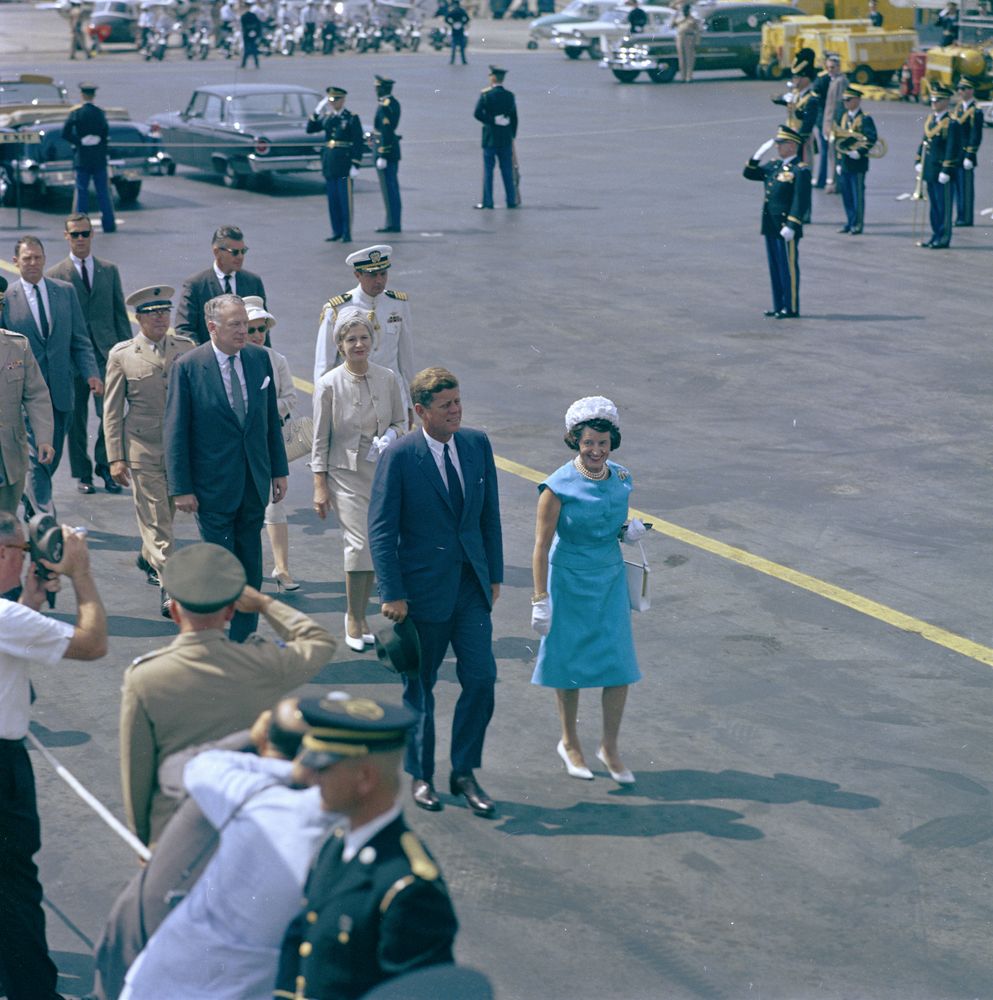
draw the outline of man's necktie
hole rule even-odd
[[[33,285],[36,298],[39,318],[43,339],[47,340],[49,336],[50,330],[49,323],[42,295],[38,284]]]
[[[81,272],[82,282],[88,294],[92,291],[88,268],[84,259],[81,263]]]
[[[461,520],[464,504],[464,495],[461,484],[450,455],[450,446],[447,442],[444,447],[444,462],[450,497],[457,521]]]
[[[240,425],[244,426],[246,418],[246,410],[245,401],[242,391],[242,385],[237,373],[235,366],[235,362],[237,355],[231,355],[229,358],[231,381],[232,403],[233,410]]]
[[[224,292],[227,294],[232,294],[232,289],[230,279],[230,275],[224,275]]]

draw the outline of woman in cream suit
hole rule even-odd
[[[368,512],[374,473],[379,456],[406,426],[406,413],[398,380],[393,371],[368,361],[373,347],[373,329],[366,315],[353,310],[340,313],[334,331],[334,341],[343,362],[320,377],[313,395],[314,440],[310,467],[314,475],[314,509],[323,520],[333,508],[343,531],[347,605],[345,638],[348,647],[358,652],[375,642],[365,617],[374,577],[368,542]]]

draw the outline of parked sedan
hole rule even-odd
[[[14,74],[0,74],[0,114],[22,107],[46,105],[68,105],[65,87],[50,76],[30,73]]]
[[[299,86],[276,84],[234,84],[227,86],[205,86],[194,92],[185,110],[153,116],[149,123],[154,133],[160,135],[163,146],[178,163],[218,174],[228,187],[243,187],[253,177],[265,182],[278,173],[320,172],[322,142],[306,132],[306,124],[323,95],[313,90]],[[372,163],[372,155],[367,132],[367,146],[362,166]]]
[[[739,69],[751,78],[757,75],[763,24],[787,16],[795,16],[803,13],[800,9],[783,3],[723,2],[699,2],[694,7],[694,12],[701,21],[703,29],[697,44],[695,70],[716,70]],[[644,70],[654,83],[670,82],[676,75],[678,68],[675,31],[670,27],[659,31],[628,37],[612,50],[605,63],[621,83],[632,83]]]
[[[632,8],[628,6],[617,6],[603,13],[598,21],[564,25],[552,28],[551,43],[562,50],[569,59],[578,59],[585,51],[592,59],[600,59],[611,47],[629,34],[630,30],[628,16]],[[675,13],[672,7],[664,6],[642,5],[642,9],[648,17],[645,32],[649,33],[665,30]]]
[[[2,198],[5,205],[13,204],[16,197],[15,178],[20,180],[22,201],[37,202],[51,196],[72,194],[75,186],[74,153],[72,146],[60,137],[68,114],[68,108],[48,107],[22,109],[0,117],[5,127],[2,132],[28,136],[38,140],[24,144],[7,141],[0,142],[0,171],[4,176]],[[108,152],[108,171],[111,184],[121,205],[132,204],[138,200],[144,175],[173,174],[175,166],[145,125],[130,121],[124,109],[105,108],[109,127]]]
[[[529,40],[527,45],[528,49],[536,49],[541,38],[550,38],[554,28],[561,28],[566,25],[599,20],[603,13],[617,6],[617,0],[572,0],[562,10],[556,13],[543,15],[531,21]]]

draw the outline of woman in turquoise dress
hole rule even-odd
[[[589,780],[594,777],[584,758],[576,729],[580,688],[602,688],[603,735],[596,755],[619,784],[633,784],[634,776],[621,762],[617,740],[629,685],[641,679],[633,644],[628,593],[620,540],[633,542],[645,534],[645,526],[637,519],[626,525],[632,483],[629,471],[607,458],[621,444],[617,407],[606,397],[585,397],[572,404],[566,414],[566,444],[579,454],[540,484],[533,563],[532,625],[542,637],[532,684],[555,688],[562,734],[557,750],[570,776]]]

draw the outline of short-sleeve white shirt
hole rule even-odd
[[[72,625],[45,616],[25,606],[0,598],[0,738],[10,740],[22,739],[27,735],[30,718],[30,667],[38,664],[53,665],[62,659],[74,632]]]

